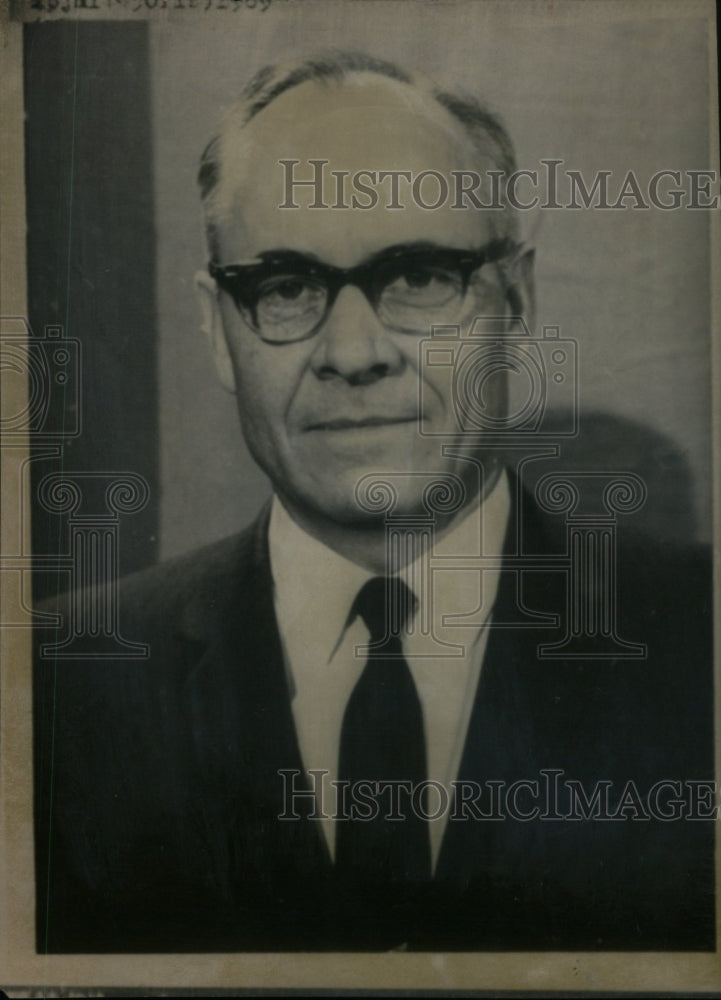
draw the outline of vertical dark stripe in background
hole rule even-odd
[[[33,498],[41,477],[51,471],[136,472],[147,479],[152,495],[145,510],[122,516],[120,527],[120,572],[124,574],[156,561],[158,468],[153,194],[148,31],[144,23],[115,22],[74,24],[69,22],[25,25],[26,184],[27,189],[29,321],[37,338],[48,324],[67,325],[66,335],[82,341],[82,434],[65,440],[63,461],[40,459],[33,462]],[[65,545],[64,521],[33,504],[33,552],[50,555]],[[37,573],[35,579],[35,599],[58,588],[57,574]],[[58,427],[63,425],[62,406],[68,406],[73,394],[52,398],[51,422]],[[87,499],[102,513],[103,490]],[[67,411],[65,426],[73,426],[74,414]]]

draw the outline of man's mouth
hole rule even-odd
[[[389,416],[370,416],[359,418],[336,418],[313,422],[305,427],[305,431],[335,431],[354,430],[366,428],[381,427],[418,422],[418,414],[411,415]]]

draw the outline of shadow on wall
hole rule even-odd
[[[560,445],[559,458],[532,461],[525,465],[524,484],[532,494],[543,476],[551,473],[561,475],[576,473],[630,473],[640,478],[646,488],[646,500],[639,509],[619,518],[619,529],[657,540],[686,544],[694,542],[698,535],[695,499],[695,485],[689,464],[684,454],[670,438],[647,425],[608,413],[596,412],[581,416],[578,436],[570,438],[556,438]],[[552,437],[554,428],[565,429],[569,424],[569,414],[564,411],[549,413],[544,423],[544,430]]]

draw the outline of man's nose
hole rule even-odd
[[[317,336],[316,345],[312,360],[313,370],[320,379],[341,378],[353,385],[369,384],[387,376],[399,373],[405,365],[404,357],[387,330],[381,323],[364,294],[356,287],[349,285],[342,288]]]

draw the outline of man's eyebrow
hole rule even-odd
[[[466,248],[450,248],[446,245],[427,240],[419,240],[395,244],[383,248],[371,254],[360,262],[360,266],[364,264],[388,257],[397,256],[407,253],[446,251],[450,249],[457,249],[466,250]],[[254,263],[273,257],[306,259],[317,263],[326,264],[328,263],[319,256],[309,251],[301,251],[284,247],[269,249],[242,263]]]
[[[371,256],[371,260],[381,257],[393,255],[399,255],[403,253],[409,253],[429,251],[446,251],[450,249],[461,249],[465,250],[467,248],[449,248],[447,245],[427,240],[419,240],[410,242],[396,244],[382,249]]]
[[[319,263],[324,263],[319,256],[309,251],[302,251],[285,247],[279,247],[263,251],[255,256],[253,262],[263,261],[269,258],[277,257],[288,258],[296,258],[306,260],[310,260]]]
[[[347,268],[339,268],[329,264],[316,254],[310,251],[302,251],[285,247],[279,247],[262,251],[251,257],[235,261],[226,267],[234,268],[247,267],[256,267],[275,260],[291,263],[295,261],[304,261],[340,271],[352,271],[357,267],[364,267],[388,260],[414,254],[452,251],[473,252],[465,248],[452,247],[429,240],[418,240],[393,245],[383,248],[370,255],[353,267]]]
[[[318,263],[322,263],[321,259],[315,254],[288,248],[280,247],[262,251],[252,256],[234,260],[229,264],[223,266],[232,268],[235,267],[255,267],[264,263],[273,258],[290,259],[310,260]]]

